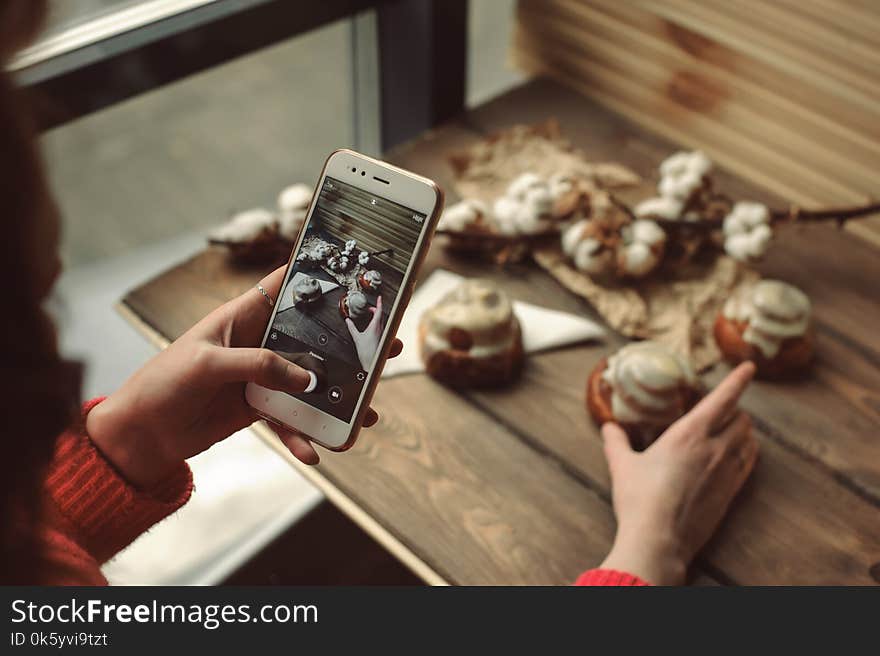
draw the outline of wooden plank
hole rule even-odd
[[[871,107],[875,105],[877,94],[880,89],[875,81],[868,82],[851,71],[834,66],[825,59],[807,52],[797,50],[784,41],[768,39],[758,24],[752,24],[724,14],[717,8],[709,7],[701,3],[677,3],[646,1],[643,6],[655,14],[726,44],[739,51],[751,52],[753,56],[768,65],[787,72],[821,89],[845,102],[851,102],[860,106]]]
[[[878,393],[880,366],[863,362],[865,352],[878,355],[872,326],[880,324],[880,309],[872,288],[880,269],[874,250],[849,236],[827,227],[814,227],[812,236],[795,230],[771,250],[769,272],[802,285],[814,297],[816,317],[820,320],[820,357],[811,380],[795,385],[755,384],[744,404],[757,415],[763,453],[753,484],[704,558],[710,571],[717,571],[737,582],[783,581],[872,582],[869,570],[880,557],[879,462],[874,436],[880,423]],[[524,384],[503,392],[487,392],[471,395],[479,406],[539,448],[559,458],[560,464],[607,492],[608,481],[598,436],[587,420],[583,404],[583,389],[588,371],[608,349],[582,347],[530,358]],[[575,95],[538,82],[470,114],[469,122],[489,132],[504,124],[554,115],[574,144],[598,159],[614,157],[637,170],[644,170],[647,158],[629,159],[641,134],[631,125],[626,146],[621,147],[622,122],[578,100]],[[557,299],[534,275],[522,274],[515,277],[500,275],[497,279],[517,296],[556,307]],[[851,379],[841,373],[852,366],[858,374]],[[864,352],[855,355],[848,344],[854,344]],[[656,150],[656,144],[650,142],[644,150]]]
[[[527,14],[540,56],[557,66],[564,66],[563,72],[575,69],[594,80],[602,75],[611,93],[630,87],[642,102],[630,111],[651,115],[653,119],[674,122],[690,132],[691,137],[716,146],[711,153],[716,156],[722,148],[727,158],[736,159],[739,168],[751,170],[751,175],[779,179],[793,189],[809,189],[811,196],[819,202],[863,202],[866,193],[858,190],[860,180],[865,190],[877,185],[875,179],[865,170],[861,181],[856,175],[855,184],[846,184],[820,171],[814,163],[822,158],[823,152],[808,144],[806,138],[786,128],[766,126],[759,113],[731,102],[727,89],[713,84],[709,79],[696,76],[686,78],[649,58],[631,59],[626,48],[609,43],[596,34],[591,34],[589,43],[584,41],[584,31],[564,18],[537,12]],[[850,164],[848,171],[857,174],[860,169]],[[847,163],[842,157],[837,163],[839,169]],[[804,159],[796,157],[800,151]]]
[[[742,140],[735,130],[699,113],[692,112],[665,97],[658,96],[645,87],[603,67],[593,60],[573,62],[564,53],[545,41],[536,42],[534,36],[520,31],[517,35],[517,62],[535,74],[547,74],[650,130],[686,147],[700,147],[709,151],[716,161],[750,182],[765,185],[776,194],[804,207],[828,205],[815,192],[815,187],[789,172],[792,164],[763,143],[751,143],[752,156],[746,161],[735,155],[742,146]],[[847,229],[880,246],[880,233],[866,221],[855,221],[848,224]],[[868,199],[863,195],[838,189],[845,196],[836,202],[863,202]],[[773,163],[772,170],[787,174],[782,177],[768,172],[767,162]],[[816,177],[806,169],[806,173],[815,183]],[[540,47],[540,57],[531,53]]]
[[[781,87],[768,87],[753,80],[749,70],[739,71],[718,54],[706,60],[682,47],[670,34],[668,29],[655,34],[644,26],[644,21],[632,21],[633,17],[653,19],[624,5],[590,4],[575,3],[570,0],[557,0],[548,6],[555,9],[554,13],[583,30],[591,38],[579,40],[583,57],[606,43],[611,45],[617,57],[624,48],[637,71],[637,64],[644,64],[644,74],[660,69],[667,82],[682,74],[692,75],[717,85],[720,95],[708,110],[716,113],[730,104],[750,111],[749,120],[763,126],[761,138],[771,138],[775,144],[791,149],[796,146],[813,155],[816,167],[844,177],[852,170],[858,177],[875,171],[880,158],[880,141],[874,141],[840,123],[839,115],[833,120],[819,114],[801,102],[792,101]],[[867,187],[870,192],[876,189],[875,175]],[[732,121],[745,118],[741,114],[724,117]],[[873,121],[880,120],[880,113]]]
[[[880,110],[876,103],[858,107],[849,103],[842,103],[837,97],[806,83],[797,75],[767,65],[753,54],[750,49],[739,50],[706,34],[625,3],[594,1],[585,5],[667,43],[693,58],[723,69],[733,75],[741,77],[770,92],[783,94],[793,102],[842,126],[852,128],[856,134],[876,140],[880,135],[877,121]]]
[[[876,169],[880,163],[880,103],[876,102],[880,79],[877,73],[880,56],[866,39],[849,37],[845,28],[859,22],[870,27],[877,13],[856,5],[838,10],[817,3],[733,3],[717,0],[701,3],[671,2],[620,3],[609,0],[522,0],[517,56],[521,64],[534,72],[548,74],[674,140],[695,143],[742,175],[804,205],[859,203],[877,195]],[[880,246],[880,216],[847,225],[848,229]]]

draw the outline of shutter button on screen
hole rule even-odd
[[[328,391],[328,400],[332,403],[336,403],[340,402],[343,396],[343,392],[340,386],[333,386]]]

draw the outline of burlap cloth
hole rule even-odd
[[[737,289],[758,279],[758,274],[724,255],[691,263],[672,272],[663,272],[645,280],[622,283],[617,286],[602,286],[569,264],[558,245],[538,246],[532,253],[534,260],[568,290],[587,300],[611,327],[627,337],[658,340],[689,358],[699,371],[719,362],[720,354],[713,337],[713,324],[726,299]],[[546,176],[558,173],[569,173],[583,178],[600,188],[617,189],[644,187],[642,197],[647,197],[651,191],[642,185],[638,175],[618,163],[592,163],[580,152],[575,150],[562,138],[554,120],[537,126],[517,126],[492,136],[464,153],[451,156],[450,161],[456,173],[456,189],[463,198],[477,198],[489,203],[503,193],[510,181],[523,172],[530,171]]]

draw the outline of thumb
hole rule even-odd
[[[252,382],[272,390],[292,393],[304,391],[310,382],[310,375],[306,370],[265,348],[231,348],[219,347],[214,352],[209,370],[218,382]]]
[[[603,439],[605,455],[608,462],[609,468],[613,473],[623,459],[634,453],[630,443],[629,438],[624,430],[617,423],[611,422],[607,422],[601,426],[601,434]]]
[[[359,333],[354,323],[351,318],[345,318],[345,322],[352,337],[356,342],[359,336]]]

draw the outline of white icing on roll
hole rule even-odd
[[[226,224],[214,230],[211,234],[211,238],[220,241],[235,243],[245,243],[253,240],[260,236],[265,230],[276,230],[278,226],[278,221],[275,214],[263,208],[255,208],[235,214]]]
[[[477,279],[465,281],[439,301],[437,305],[425,312],[421,319],[425,334],[424,347],[425,356],[429,357],[435,352],[453,349],[462,350],[460,345],[456,346],[450,340],[450,333],[460,333],[469,343],[466,349],[470,357],[485,358],[509,350],[519,338],[519,329],[510,298],[489,281]]]
[[[380,272],[375,270],[369,270],[364,273],[362,277],[365,283],[372,289],[377,289],[381,286],[382,280],[382,276]]]
[[[695,373],[687,361],[656,342],[647,341],[628,344],[611,356],[602,377],[611,389],[611,407],[615,420],[621,423],[647,428],[656,433],[662,431],[687,411],[687,405],[699,383]]]
[[[659,196],[676,198],[685,201],[695,192],[702,187],[713,167],[711,160],[701,151],[690,152],[682,151],[674,154],[662,162],[659,168],[661,178],[658,184]]]
[[[321,296],[322,290],[319,281],[311,277],[304,277],[297,282],[293,289],[293,294],[294,302],[307,301],[314,300]]]
[[[344,304],[348,313],[349,318],[356,320],[362,316],[366,315],[369,310],[370,305],[366,295],[359,291],[349,291],[344,298]]]
[[[734,259],[747,262],[760,258],[766,253],[773,235],[770,225],[770,214],[768,208],[761,203],[749,202],[737,202],[724,220],[723,227],[725,251]]]
[[[730,320],[748,324],[743,334],[743,339],[754,346],[767,358],[775,357],[786,339],[804,336],[810,327],[811,304],[809,298],[797,288],[784,282],[773,280],[761,280],[753,285],[742,289],[725,303],[722,314]]]

